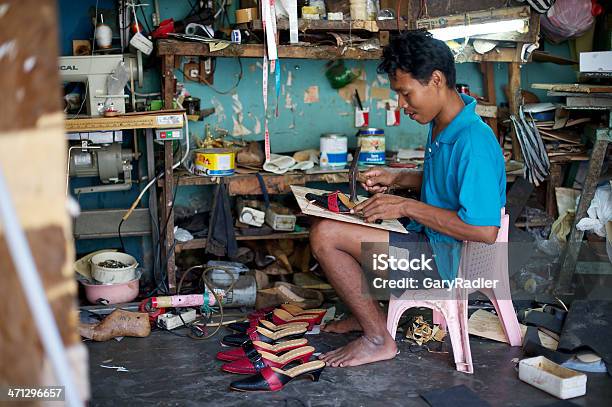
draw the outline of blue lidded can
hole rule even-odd
[[[369,165],[385,165],[385,137],[383,129],[373,128],[361,129],[358,138],[358,144],[361,148],[358,160],[358,164]]]

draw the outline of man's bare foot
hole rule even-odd
[[[352,315],[347,318],[343,320],[337,321],[331,321],[321,326],[321,331],[325,332],[334,333],[347,333],[357,331],[362,331],[361,325],[357,319]]]
[[[326,353],[321,355],[320,359],[326,362],[330,367],[345,367],[356,366],[394,358],[397,352],[397,347],[395,342],[387,332],[383,337],[378,337],[370,338],[363,336],[338,349]]]

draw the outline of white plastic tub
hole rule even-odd
[[[91,265],[92,277],[97,281],[104,284],[116,284],[125,283],[136,279],[136,269],[138,264],[135,258],[125,253],[115,252],[105,252],[94,255],[91,259]],[[114,260],[127,265],[127,267],[119,268],[108,268],[99,265],[108,260]]]

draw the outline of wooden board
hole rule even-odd
[[[184,125],[183,113],[175,110],[167,112],[163,111],[149,112],[139,112],[136,114],[129,114],[113,117],[95,117],[75,119],[69,119],[64,121],[65,128],[67,132],[107,131],[114,130],[133,129],[156,128],[182,128]]]
[[[537,89],[541,89],[558,92],[585,93],[612,93],[612,86],[600,85],[574,84],[554,84],[534,83],[531,88]]]
[[[322,194],[330,191],[328,191],[291,185],[291,189],[303,213],[307,215],[326,218],[343,222],[390,231],[401,233],[408,233],[403,225],[397,220],[386,220],[381,224],[375,224],[367,223],[362,219],[352,215],[340,214],[334,213],[319,207],[310,203],[304,196],[308,193]],[[368,198],[363,197],[358,197],[360,203]]]
[[[173,58],[172,56],[196,56],[229,57],[258,58],[263,57],[264,44],[232,44],[220,51],[210,51],[209,44],[201,42],[191,42],[175,40],[158,40],[157,45],[157,55]],[[355,47],[346,47],[340,48],[336,46],[324,45],[312,45],[278,45],[278,58],[313,59],[344,59],[367,60],[379,60],[382,55],[382,50],[364,51]],[[480,62],[484,61],[497,62],[510,62],[517,61],[517,53],[515,48],[504,48],[499,47],[483,55],[474,52],[470,54],[468,59],[460,62]]]
[[[468,323],[468,330],[469,334],[505,343],[509,343],[505,335],[503,328],[499,319],[496,315],[484,310],[478,310],[470,316]],[[543,346],[552,350],[556,350],[559,342],[544,333],[539,331],[540,340]],[[527,329],[527,326],[520,324],[523,337]]]

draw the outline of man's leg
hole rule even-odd
[[[322,355],[321,359],[327,362],[331,367],[343,367],[354,366],[393,358],[396,354],[397,348],[395,342],[386,330],[386,318],[375,300],[364,294],[368,290],[363,285],[362,270],[359,262],[362,242],[388,242],[388,232],[378,229],[361,226],[348,223],[324,219],[316,221],[311,230],[310,237],[311,249],[315,257],[321,265],[328,279],[340,297],[347,305],[363,329],[363,336],[345,346]]]

